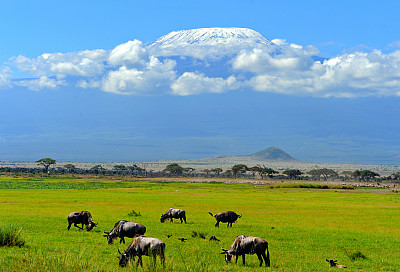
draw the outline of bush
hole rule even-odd
[[[19,246],[19,247],[23,246],[25,242],[24,241],[20,236],[21,230],[22,232],[23,227],[19,228],[19,229],[15,226],[0,226],[0,246]]]

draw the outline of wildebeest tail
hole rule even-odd
[[[214,216],[210,211],[209,213],[210,215],[214,217]]]

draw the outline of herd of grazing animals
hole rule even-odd
[[[142,256],[153,256],[154,264],[158,255],[163,265],[165,262],[165,243],[159,239],[150,237],[145,237],[146,227],[139,223],[130,222],[123,220],[116,222],[111,232],[104,232],[107,238],[108,244],[112,244],[114,239],[120,237],[120,243],[125,243],[124,237],[134,238],[125,251],[121,253],[118,248],[119,256],[119,267],[125,267],[130,259],[134,259],[136,255],[138,258],[137,265],[143,266],[142,261]],[[260,262],[259,265],[261,267],[264,261],[266,267],[270,267],[270,256],[268,247],[268,243],[263,238],[243,235],[238,235],[234,240],[233,245],[227,250],[221,248],[225,257],[226,264],[231,262],[233,256],[236,264],[238,259],[241,255],[243,264],[245,266],[245,254],[256,254]],[[84,224],[88,232],[98,225],[93,220],[90,212],[86,211],[81,212],[73,212],[68,215],[67,219],[69,224],[67,228],[69,231],[72,224],[82,231]],[[229,210],[228,212],[213,214],[209,212],[211,216],[215,217],[216,221],[215,227],[219,227],[219,222],[228,223],[226,227],[232,227],[232,223],[235,223],[237,219],[243,217]],[[169,208],[167,212],[161,215],[161,224],[168,218],[172,224],[173,219],[179,219],[186,224],[186,211],[179,209]],[[347,268],[343,265],[338,265],[336,260],[326,260],[330,266],[335,266],[341,268]],[[211,236],[210,241],[221,241],[214,236]],[[183,242],[188,239],[183,238],[177,238]],[[166,235],[167,239],[173,235]],[[82,224],[81,228],[76,224]]]

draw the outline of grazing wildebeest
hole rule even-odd
[[[137,235],[144,235],[146,231],[146,227],[140,223],[128,222],[124,220],[121,220],[116,223],[115,224],[113,229],[109,232],[105,232],[103,233],[107,234],[102,236],[107,237],[108,243],[108,244],[112,244],[114,239],[118,237],[120,238],[120,243],[125,243],[124,237],[134,238]]]
[[[83,212],[73,212],[68,215],[67,219],[69,224],[68,227],[68,231],[73,223],[74,225],[74,226],[82,230],[83,230],[83,225],[85,225],[87,230],[88,231],[92,230],[97,224],[93,222],[92,216],[91,216],[90,212],[86,211],[81,211]],[[76,224],[82,224],[82,227],[80,227]]]
[[[217,213],[214,216],[210,211],[209,214],[214,217],[216,217],[215,218],[217,222],[215,225],[215,227],[219,227],[219,222],[225,223],[229,223],[227,225],[227,227],[232,227],[232,223],[235,223],[237,219],[242,217],[242,215],[239,215],[232,211],[227,211],[229,212]]]
[[[230,263],[233,255],[235,258],[235,263],[237,263],[238,256],[242,255],[243,265],[245,265],[245,254],[256,254],[260,262],[260,266],[262,266],[263,258],[265,262],[265,266],[270,267],[270,259],[268,247],[268,243],[263,239],[259,237],[248,236],[244,235],[238,235],[235,239],[232,245],[229,250],[225,250],[222,248],[220,248],[224,251],[220,254],[225,254],[225,262]],[[268,251],[266,256],[265,251]]]
[[[160,220],[162,224],[166,219],[168,219],[169,218],[171,223],[173,222],[173,218],[182,220],[181,221],[182,224],[184,219],[185,225],[186,223],[186,218],[185,211],[181,209],[179,209],[169,208],[166,213],[161,215],[161,219]]]
[[[137,267],[139,264],[143,267],[142,260],[142,255],[148,256],[153,255],[154,265],[156,262],[156,256],[159,255],[161,260],[161,263],[164,264],[165,260],[164,252],[165,248],[165,243],[162,241],[156,238],[147,237],[143,236],[135,237],[126,250],[122,253],[118,250],[120,254],[119,259],[119,267],[125,267],[130,259],[134,257],[134,256],[138,256]]]
[[[341,265],[337,264],[337,260],[330,260],[326,259],[326,260],[329,264],[330,267],[346,268],[348,268],[344,265]]]

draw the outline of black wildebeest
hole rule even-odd
[[[330,267],[346,268],[348,268],[344,265],[341,265],[337,264],[337,260],[330,260],[326,259],[326,260],[329,264]]]
[[[237,260],[240,255],[242,256],[243,264],[245,266],[245,254],[256,254],[260,262],[260,266],[262,266],[263,258],[265,262],[265,266],[270,267],[270,259],[268,247],[268,243],[263,239],[259,237],[248,236],[244,235],[238,235],[235,239],[232,245],[229,250],[225,250],[222,248],[220,248],[224,251],[220,254],[225,254],[225,262],[230,263],[233,256],[235,256],[235,263],[237,263]],[[266,256],[265,251],[268,251]]]
[[[161,215],[161,219],[160,220],[162,224],[166,219],[168,219],[169,218],[171,223],[173,222],[173,218],[182,220],[181,221],[181,223],[185,222],[186,225],[186,215],[184,210],[180,209],[169,208],[166,213]]]
[[[163,265],[165,261],[164,251],[165,249],[165,243],[162,241],[156,238],[147,237],[142,236],[135,237],[126,250],[122,254],[118,249],[119,255],[120,253],[119,260],[119,267],[125,267],[130,259],[135,257],[133,256],[138,256],[137,267],[139,264],[143,267],[142,260],[142,255],[148,256],[152,255],[153,257],[154,263],[156,263],[156,255],[160,256],[161,262]]]
[[[213,215],[210,211],[209,214],[214,217],[216,217],[215,218],[217,222],[215,225],[215,227],[219,227],[219,222],[225,223],[229,223],[227,225],[227,227],[232,227],[232,223],[235,223],[237,219],[242,217],[242,215],[239,215],[232,211],[227,211],[229,212],[217,213]]]
[[[92,230],[97,224],[93,222],[92,216],[91,216],[90,212],[86,211],[81,211],[83,212],[73,212],[68,215],[67,219],[69,224],[68,227],[68,231],[73,223],[74,225],[74,226],[82,230],[83,230],[83,225],[85,225],[87,230],[88,231]],[[76,224],[82,224],[82,227],[80,227]]]
[[[116,223],[115,224],[113,229],[109,232],[105,232],[103,233],[107,234],[102,236],[107,237],[108,243],[108,244],[112,244],[114,239],[118,237],[120,238],[120,243],[125,243],[124,237],[134,238],[137,235],[144,235],[146,231],[146,227],[143,225],[139,223],[132,222],[128,222],[124,220],[121,220]]]

